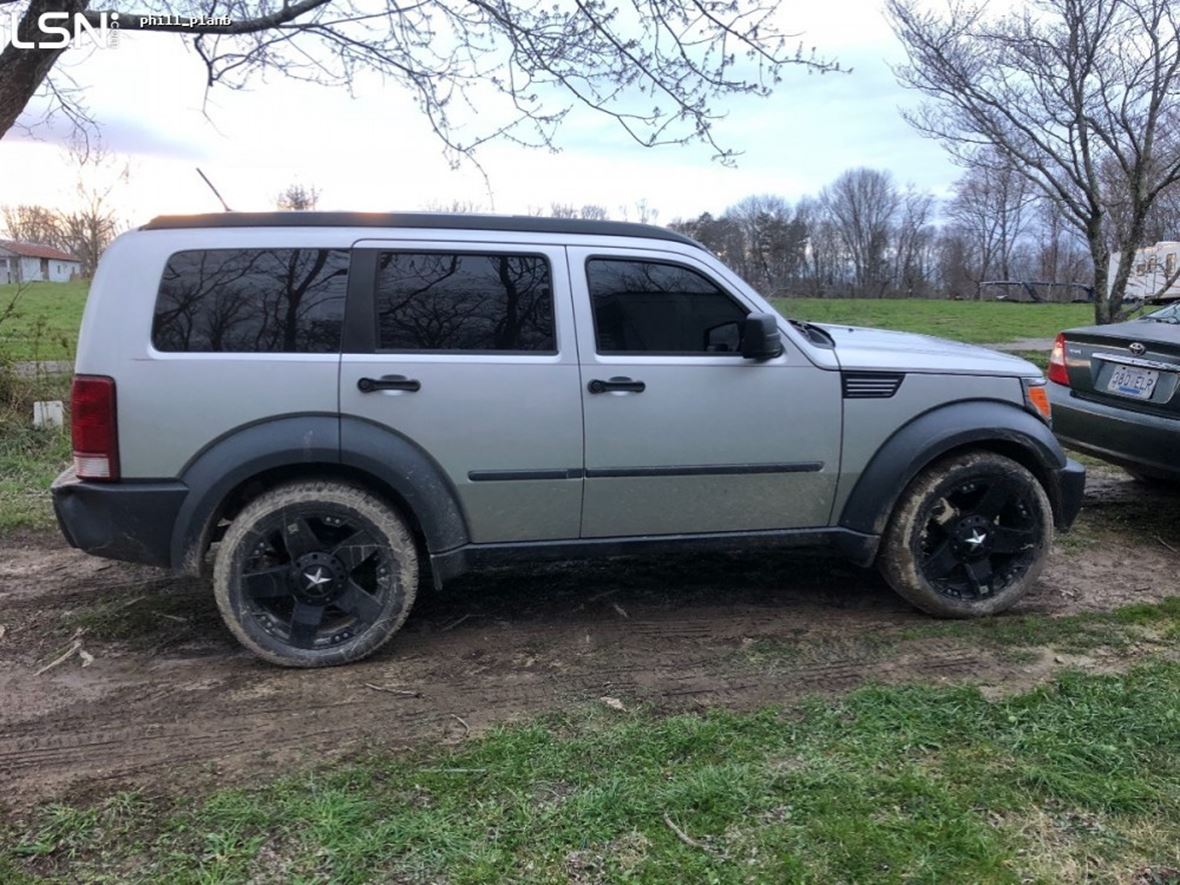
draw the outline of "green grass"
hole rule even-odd
[[[1084,304],[1027,304],[914,299],[775,299],[775,307],[789,317],[816,322],[885,328],[931,335],[973,343],[1001,343],[1027,338],[1052,338],[1063,329],[1093,323],[1093,308]]]
[[[951,637],[963,640],[970,645],[1004,649],[1046,647],[1065,652],[1087,652],[1101,647],[1122,648],[1153,635],[1167,640],[1180,634],[1180,597],[1171,597],[1159,603],[1145,603],[1121,608],[1111,612],[1094,612],[1054,618],[1035,616],[989,618],[970,621],[935,622],[899,631],[898,638],[904,640]]]
[[[72,359],[76,349],[77,335],[89,286],[89,281],[75,281],[67,283],[34,283],[27,287],[16,302],[16,313],[0,324],[0,357],[12,360],[57,360]],[[0,310],[7,306],[17,287],[13,285],[0,285]]]
[[[1038,366],[1043,372],[1047,372],[1050,353],[1047,351],[1017,351],[1012,354],[1031,362]]]
[[[67,881],[386,881],[903,882],[1127,881],[1145,869],[1163,878],[1180,857],[1180,664],[1155,662],[1120,676],[1069,674],[1030,693],[992,701],[973,688],[869,687],[840,700],[816,700],[792,710],[655,717],[643,711],[620,715],[598,708],[498,729],[460,746],[372,757],[331,769],[285,776],[266,786],[217,791],[201,799],[160,800],[125,793],[91,807],[49,806],[0,834],[0,877],[13,881],[37,875]]]
[[[0,532],[23,527],[47,527],[53,523],[49,486],[54,478],[68,463],[72,455],[68,428],[37,430],[32,429],[32,405],[35,400],[69,400],[69,375],[52,375],[29,378],[19,377],[0,366]]]
[[[767,672],[782,670],[785,674],[804,662],[852,660],[873,661],[896,657],[919,649],[922,642],[932,639],[957,639],[964,647],[988,649],[1007,662],[1029,663],[1040,658],[1042,651],[1082,653],[1104,648],[1121,653],[1138,645],[1167,645],[1180,635],[1180,597],[1169,597],[1161,602],[1137,604],[1108,612],[1091,612],[1059,617],[1047,617],[1040,615],[1010,616],[961,621],[931,621],[923,625],[848,637],[815,637],[804,634],[795,638],[760,639],[743,646],[735,655],[746,664]]]

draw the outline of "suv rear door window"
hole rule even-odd
[[[379,349],[385,351],[556,352],[553,295],[549,263],[543,256],[515,254],[487,254],[384,252],[378,256],[376,279],[376,305]]]
[[[274,352],[339,353],[350,252],[338,249],[225,249],[176,252],[167,261],[156,302],[152,338],[156,350],[167,352]]]
[[[587,261],[588,283],[594,320],[597,352],[603,354],[700,354],[717,355],[717,347],[710,347],[710,332],[743,321],[748,312],[707,277],[687,267],[648,260],[595,259]]]

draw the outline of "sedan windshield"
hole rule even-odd
[[[1180,324],[1180,302],[1176,302],[1161,309],[1145,315],[1143,319],[1160,322]]]

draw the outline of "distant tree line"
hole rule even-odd
[[[930,193],[898,185],[888,171],[864,168],[847,170],[817,194],[793,202],[776,195],[750,195],[716,216],[706,212],[695,218],[675,220],[668,226],[701,242],[764,294],[780,296],[888,298],[909,297],[990,298],[1004,290],[988,283],[1009,282],[1059,285],[1035,287],[1041,297],[1059,299],[1079,297],[1093,282],[1093,265],[1087,242],[1066,219],[1058,204],[1040,194],[995,156],[992,163],[973,166],[956,181],[948,199],[940,201]],[[1146,228],[1145,244],[1180,237],[1180,188],[1175,188],[1153,206]]]

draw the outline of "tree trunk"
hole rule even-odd
[[[1107,289],[1110,254],[1100,233],[1092,234],[1089,238],[1090,251],[1094,266],[1093,283],[1093,294],[1095,314],[1095,323],[1100,324],[1107,324],[1114,321],[1111,306],[1110,294]]]
[[[64,49],[21,49],[10,43],[0,54],[0,139],[8,131],[36,93]],[[37,20],[44,12],[65,12],[71,14],[85,10],[90,0],[32,0],[17,29],[17,34],[22,42],[30,43],[45,39],[45,35],[37,28]]]
[[[1130,274],[1136,259],[1136,251],[1142,240],[1143,224],[1136,222],[1133,226],[1130,238],[1120,254],[1119,262],[1108,295],[1108,310],[1111,318],[1108,322],[1118,321]]]

